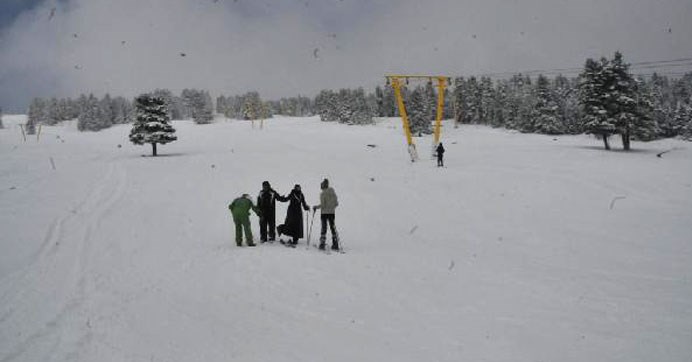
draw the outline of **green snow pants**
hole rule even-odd
[[[254,246],[252,231],[251,233],[251,227],[249,218],[234,218],[235,230],[235,238],[237,246],[242,246],[242,241],[243,229],[245,233],[245,239],[248,246]]]

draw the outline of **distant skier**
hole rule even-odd
[[[308,212],[309,209],[301,189],[300,185],[296,184],[290,194],[286,197],[284,197],[277,195],[276,199],[283,202],[288,201],[289,203],[286,218],[284,224],[278,226],[277,228],[279,236],[284,235],[291,236],[293,240],[289,240],[289,244],[296,245],[299,239],[304,237],[303,224],[303,214],[301,207]]]
[[[261,213],[259,218],[260,232],[260,236],[261,242],[271,241],[275,241],[276,223],[275,219],[276,201],[281,196],[273,189],[268,181],[264,181],[262,184],[262,189],[259,193],[257,199],[257,205]]]
[[[338,205],[338,199],[334,189],[329,186],[329,182],[326,178],[321,182],[320,204],[313,206],[313,212],[320,208],[321,212],[321,231],[319,248],[324,251],[325,247],[327,226],[328,223],[332,238],[332,243],[331,250],[339,250],[339,240],[338,233],[335,226],[335,210]]]
[[[253,247],[255,246],[252,233],[249,219],[250,211],[251,210],[260,217],[261,213],[259,210],[253,203],[249,195],[244,193],[242,196],[237,198],[228,206],[232,214],[235,226],[235,237],[237,246],[242,246],[242,241],[243,229],[245,233],[245,238],[247,246]]]
[[[440,142],[436,149],[437,161],[437,166],[440,167],[444,167],[443,162],[443,157],[445,150],[443,146],[442,142]]]

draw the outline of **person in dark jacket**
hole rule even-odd
[[[257,199],[257,205],[261,213],[261,217],[259,218],[260,232],[260,238],[261,242],[271,241],[275,241],[276,223],[275,219],[276,209],[276,200],[281,196],[273,189],[268,181],[264,181],[262,184],[262,189],[259,193]]]
[[[303,213],[301,208],[308,212],[309,208],[306,202],[300,186],[296,184],[294,188],[287,197],[278,196],[276,199],[283,202],[288,201],[289,203],[286,218],[284,224],[278,226],[277,228],[279,235],[286,235],[292,237],[292,240],[288,242],[294,245],[297,244],[298,240],[304,236],[303,227]]]
[[[443,167],[443,155],[445,151],[445,150],[441,141],[436,149],[437,161],[437,166],[439,167]]]

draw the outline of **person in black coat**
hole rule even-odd
[[[283,202],[288,201],[289,203],[286,218],[284,224],[278,226],[277,228],[279,235],[286,235],[292,237],[292,241],[288,241],[292,244],[297,244],[297,241],[304,236],[303,229],[303,213],[301,208],[308,212],[309,208],[299,185],[295,185],[295,187],[287,197],[278,196],[276,199]]]
[[[437,161],[437,166],[439,167],[443,167],[443,155],[445,151],[444,146],[443,148],[442,142],[440,142],[436,149]]]
[[[257,207],[261,210],[261,215],[259,219],[260,231],[260,236],[261,242],[271,241],[275,241],[276,225],[275,217],[276,211],[276,201],[280,196],[276,191],[272,189],[270,184],[267,180],[262,183],[262,189],[259,193],[257,199]]]

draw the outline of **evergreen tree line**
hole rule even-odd
[[[550,78],[542,74],[534,78],[527,75],[517,74],[508,79],[493,80],[488,77],[459,77],[453,80],[454,87],[445,93],[444,119],[454,118],[457,124],[481,124],[512,129],[528,133],[557,134],[572,134],[591,133],[603,139],[605,146],[609,148],[608,138],[618,133],[622,138],[624,148],[629,149],[630,139],[646,141],[662,138],[679,136],[692,140],[692,72],[676,80],[657,75],[646,78],[633,76],[619,52],[611,59],[587,60],[580,76],[570,78],[560,75]],[[215,111],[229,118],[248,120],[270,118],[274,114],[299,117],[319,115],[322,121],[349,124],[371,124],[374,117],[398,117],[399,112],[393,88],[377,86],[371,94],[361,89],[322,90],[314,99],[302,96],[283,98],[276,101],[263,101],[258,92],[249,92],[242,95],[217,97]],[[115,124],[131,122],[134,118],[132,103],[122,97],[111,98],[108,94],[99,100],[92,95],[82,95],[78,100],[34,98],[29,108],[28,132],[35,133],[35,125],[41,123],[51,125],[60,121],[77,118],[79,130],[97,131]],[[149,94],[163,100],[170,120],[193,119],[197,124],[212,123],[214,107],[209,91],[194,89],[184,89],[179,97],[165,89],[157,89]],[[432,82],[411,86],[404,84],[401,90],[413,134],[419,135],[432,133],[432,122],[436,115],[437,89]]]
[[[129,123],[133,117],[133,110],[131,102],[123,97],[112,98],[107,93],[103,98],[99,99],[92,94],[88,96],[83,94],[77,99],[66,98],[58,99],[54,98],[48,99],[34,98],[30,104],[28,111],[27,134],[35,134],[37,124],[54,125],[62,121],[76,119],[79,131],[96,131],[109,127],[114,124]]]
[[[271,118],[274,113],[270,103],[262,100],[259,93],[253,90],[242,95],[232,96],[221,96],[217,97],[216,111],[228,118],[246,120],[251,120]]]
[[[578,77],[569,78],[559,75],[552,79],[540,74],[536,79],[520,74],[507,79],[494,82],[488,77],[456,78],[452,98],[452,103],[457,123],[482,124],[533,133],[552,134],[573,134],[590,133],[603,138],[608,149],[608,137],[615,134],[621,135],[625,149],[629,149],[629,139],[648,141],[660,138],[680,136],[687,139],[692,138],[692,72],[675,81],[655,74],[648,79],[632,76],[620,53],[616,53],[612,59],[587,60],[583,71]]]
[[[203,90],[186,88],[182,90],[180,96],[173,94],[173,92],[167,89],[157,89],[147,94],[153,97],[162,99],[168,116],[168,120],[178,120],[191,119],[198,124],[207,124],[212,122],[213,118],[213,103],[209,92]]]
[[[315,111],[319,115],[321,120],[325,122],[336,122],[353,125],[373,124],[373,117],[376,106],[374,96],[366,96],[365,92],[362,87],[354,90],[350,89],[340,89],[338,92],[330,90],[322,90],[316,97],[314,103]]]
[[[54,125],[62,121],[77,119],[77,126],[80,131],[98,131],[109,127],[115,124],[131,123],[135,117],[133,103],[124,97],[112,97],[107,93],[103,98],[99,99],[92,94],[88,96],[83,94],[77,99],[66,98],[58,99],[54,98],[48,99],[34,98],[30,104],[28,111],[27,131],[30,135],[35,133],[37,124]],[[184,89],[179,97],[175,95],[168,89],[156,89],[149,95],[160,98],[164,101],[169,119],[176,120],[191,118],[198,124],[210,123],[213,119],[213,104],[209,92],[195,89]]]
[[[267,101],[272,114],[294,117],[309,117],[315,115],[314,102],[310,97],[300,96],[283,98],[276,101]]]

